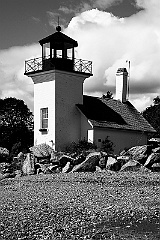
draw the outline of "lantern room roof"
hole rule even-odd
[[[77,41],[76,41],[73,39],[64,34],[59,30],[56,30],[58,31],[44,38],[39,41],[40,45],[46,44],[47,43],[51,43],[51,45],[57,49],[63,47],[64,45],[64,43],[67,49],[75,47],[79,46],[78,45]]]

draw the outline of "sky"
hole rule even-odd
[[[33,107],[34,97],[34,85],[32,79],[24,75],[24,62],[29,59],[41,56],[41,48],[38,42],[41,39],[55,32],[59,15],[62,32],[75,39],[78,43],[76,50],[76,58],[93,61],[93,76],[85,80],[84,87],[84,94],[95,96],[101,96],[109,90],[115,95],[115,77],[117,69],[121,67],[126,67],[129,72],[129,66],[127,61],[130,61],[129,98],[130,102],[140,111],[142,111],[152,104],[154,97],[160,95],[160,76],[159,72],[160,54],[160,0],[26,0],[0,0],[0,98],[11,97],[15,97],[19,99],[23,99],[30,109],[34,111]]]

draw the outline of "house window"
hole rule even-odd
[[[42,108],[40,109],[41,119],[41,129],[47,129],[48,127],[48,108]]]

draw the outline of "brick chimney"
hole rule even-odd
[[[126,68],[120,68],[117,70],[116,77],[116,99],[122,101],[120,102],[125,103],[127,101],[127,97],[128,81],[128,73]]]

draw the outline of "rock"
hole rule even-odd
[[[14,170],[21,170],[25,159],[26,158],[26,154],[25,154],[22,152],[21,152],[16,156],[18,157],[14,157],[13,160],[13,166]]]
[[[44,174],[49,174],[57,172],[56,171],[59,167],[59,165],[53,165],[52,163],[48,164],[46,164],[36,163],[35,166],[35,172],[36,174],[40,174],[42,172]]]
[[[160,153],[160,147],[159,147],[152,149],[152,152],[156,153]]]
[[[15,177],[17,178],[22,176],[22,171],[20,170],[16,170],[15,173]]]
[[[64,155],[65,155],[64,152],[62,152],[52,151],[51,155],[50,162],[55,163],[53,162],[58,162],[60,158]]]
[[[103,155],[102,153],[102,156],[99,161],[99,166],[101,169],[105,169],[106,167],[107,162],[108,160],[108,156],[107,155]]]
[[[106,168],[107,170],[116,171],[116,172],[120,170],[121,168],[121,163],[117,161],[118,162],[116,162],[113,164],[107,166]]]
[[[130,156],[132,159],[133,160],[140,162],[142,164],[143,164],[147,161],[146,160],[151,153],[152,151],[152,146],[150,145],[144,145],[142,146],[136,146],[129,149],[124,155],[125,156]]]
[[[121,167],[121,163],[116,160],[116,159],[112,157],[108,157],[107,164],[106,165],[106,169],[112,171],[119,171]]]
[[[43,157],[41,158],[40,156],[38,159],[37,157],[37,162],[41,163],[42,164],[49,164],[50,162],[50,157]]]
[[[139,171],[139,170],[141,167],[142,166],[138,161],[134,160],[130,160],[122,166],[120,170],[121,171]]]
[[[34,155],[30,153],[28,153],[22,167],[22,171],[24,175],[31,175],[35,173],[34,157]]]
[[[40,144],[34,146],[30,148],[30,150],[34,155],[35,156],[39,158],[42,158],[51,157],[51,153],[53,153],[53,148],[51,148],[48,144],[44,143]]]
[[[146,161],[144,165],[145,167],[149,168],[155,163],[156,163],[160,162],[160,153],[153,153],[150,155],[149,156]]]
[[[122,150],[124,151],[120,152],[119,156],[122,156],[126,154],[126,150]]]
[[[86,157],[83,153],[79,155],[75,158],[74,158],[73,162],[72,162],[74,166],[79,164],[83,162],[84,160],[85,162]]]
[[[112,165],[118,161],[116,159],[112,157],[108,157],[107,161],[106,166],[111,165]]]
[[[62,169],[63,168],[66,166],[67,162],[73,163],[75,160],[75,159],[67,155],[62,155],[59,159],[59,165]]]
[[[6,162],[2,162],[1,164],[0,162],[0,173],[4,174],[7,173],[12,173],[13,172],[12,165],[11,164]]]
[[[130,156],[118,156],[117,159],[118,163],[119,161],[121,165],[121,167],[130,160]]]
[[[129,160],[126,164],[124,164],[120,170],[121,171],[125,172],[123,171],[128,171],[139,172],[137,171],[146,172],[152,172],[146,168],[141,164],[137,161],[133,160]]]
[[[50,165],[49,167],[48,165],[48,169],[52,172],[53,172],[60,166],[58,165]]]
[[[85,161],[84,161],[78,165],[74,166],[73,170],[70,172],[88,172],[86,171],[91,172],[96,171],[96,166],[98,166],[100,158],[101,158],[101,153],[99,152],[92,152],[94,153],[90,153],[86,158]]]
[[[152,171],[155,172],[160,172],[160,162],[156,163],[154,163],[151,168]]]
[[[62,173],[67,173],[71,171],[73,167],[72,166],[70,162],[67,162],[65,166],[65,167],[62,168]]]
[[[6,178],[14,178],[15,176],[15,174],[13,173],[3,173],[5,174],[0,173],[0,180],[2,180]]]
[[[57,165],[46,164],[36,163],[35,167],[37,175],[38,173],[39,175],[42,171],[43,174],[50,174],[55,170],[57,170],[55,169],[59,166]]]
[[[106,169],[101,169],[101,167],[97,166],[96,167],[96,172],[106,172]]]

